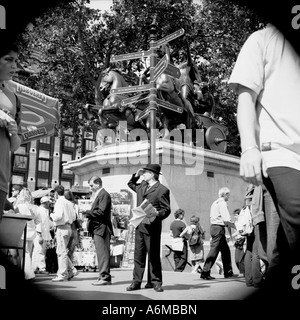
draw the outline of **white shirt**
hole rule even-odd
[[[49,209],[47,209],[41,205],[40,205],[37,210],[40,216],[41,221],[40,223],[36,225],[36,231],[41,233],[42,235],[43,240],[51,240],[52,238],[50,232],[51,227],[53,226],[53,222],[50,220],[49,215]]]
[[[231,221],[231,217],[229,212],[228,210],[227,203],[222,196],[215,201],[213,203],[210,210],[210,223],[213,224],[221,225],[225,226],[225,222],[227,222]]]
[[[103,188],[102,186],[101,188],[96,191],[96,192],[92,194],[91,199],[92,201],[96,201],[95,200],[100,192]]]
[[[257,95],[257,112],[260,129],[259,145],[262,150],[262,156],[265,162],[267,168],[272,167],[285,166],[300,170],[300,127],[299,123],[300,115],[300,58],[289,42],[284,37],[275,27],[270,24],[264,29],[254,32],[247,40],[241,49],[230,78],[229,84],[232,89],[237,90],[240,84],[254,91]],[[267,151],[263,151],[262,145],[266,146],[271,143],[271,150]]]
[[[73,203],[68,200],[63,196],[58,196],[58,198],[54,206],[54,212],[50,214],[55,226],[68,224],[66,223],[72,224],[72,222],[76,219],[76,215]]]

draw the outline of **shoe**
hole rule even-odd
[[[46,275],[50,274],[45,270],[41,270],[36,273],[41,274],[48,274]]]
[[[130,286],[125,289],[128,291],[132,291],[141,289],[141,287],[140,283],[136,283],[132,282]]]
[[[70,280],[78,275],[79,275],[79,271],[77,269],[75,273],[73,272],[68,278],[68,280]]]
[[[157,292],[163,292],[164,291],[161,284],[157,284],[153,286],[153,289]]]
[[[203,272],[200,277],[201,279],[208,280],[213,280],[216,278],[214,277],[213,277],[207,274],[203,274]]]
[[[52,279],[52,282],[61,282],[67,280],[66,278],[60,277],[56,277]]]
[[[152,288],[155,286],[151,283],[146,283],[145,288],[147,289]]]
[[[107,285],[111,285],[111,281],[104,280],[102,279],[98,279],[98,280],[92,283],[92,285],[97,286]]]
[[[224,278],[234,278],[239,276],[237,274],[233,274],[233,272],[229,272],[228,274],[224,275]]]

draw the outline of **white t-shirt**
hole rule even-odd
[[[240,52],[229,81],[229,85],[232,89],[237,90],[239,84],[251,89],[258,95],[257,102],[257,112],[260,131],[259,143],[267,168],[272,167],[285,166],[300,170],[300,60],[298,55],[291,45],[277,29],[273,25],[269,24],[265,29],[254,32],[248,39],[243,46]]]

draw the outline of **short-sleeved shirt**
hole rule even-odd
[[[175,220],[171,223],[170,228],[171,232],[172,230],[173,236],[174,238],[179,237],[182,231],[185,229],[186,225],[183,221],[179,220]]]
[[[215,224],[225,226],[225,222],[231,221],[231,217],[228,209],[227,204],[223,197],[221,197],[214,201],[213,203],[210,210],[210,222],[211,224]]]
[[[300,127],[299,123],[300,115],[300,58],[292,46],[287,40],[273,25],[269,24],[266,28],[255,32],[247,39],[240,52],[229,80],[229,85],[232,89],[237,90],[239,85],[249,88],[257,94],[257,112],[260,129],[259,143],[263,158],[267,167],[285,166],[300,170]]]

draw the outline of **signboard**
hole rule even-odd
[[[149,95],[145,96],[143,95],[145,94],[140,94],[136,95],[132,97],[124,99],[121,101],[121,105],[124,106],[129,104],[138,102],[149,98]]]
[[[59,124],[60,115],[59,108],[59,103],[58,99],[46,95],[40,92],[13,81],[9,81],[10,87],[20,100],[22,105],[21,110],[21,127],[22,143],[26,143],[31,141],[41,139],[55,134],[55,126]]]
[[[160,106],[168,109],[179,113],[183,113],[183,108],[179,106],[173,104],[162,100],[161,99],[157,99],[157,104]]]
[[[183,29],[179,29],[179,30],[159,40],[154,42],[154,47],[159,47],[177,38],[181,36],[185,33],[185,30]]]
[[[158,63],[155,68],[154,71],[153,75],[153,79],[151,80],[155,81],[164,71],[167,68],[169,60],[167,55],[165,55]]]
[[[169,63],[167,67],[164,71],[164,73],[174,78],[175,78],[179,79],[181,75],[180,70],[180,69],[170,64]]]
[[[140,52],[130,53],[118,55],[115,55],[111,57],[110,62],[113,62],[126,60],[137,59],[149,56],[150,55],[150,51],[142,51]]]
[[[146,117],[147,117],[151,110],[149,106],[148,108],[146,108],[143,110],[135,117],[135,121],[137,121],[141,120]]]
[[[134,92],[136,92],[150,90],[152,86],[149,84],[147,84],[145,85],[132,86],[126,87],[116,88],[111,90],[111,93],[118,94],[124,94]]]

